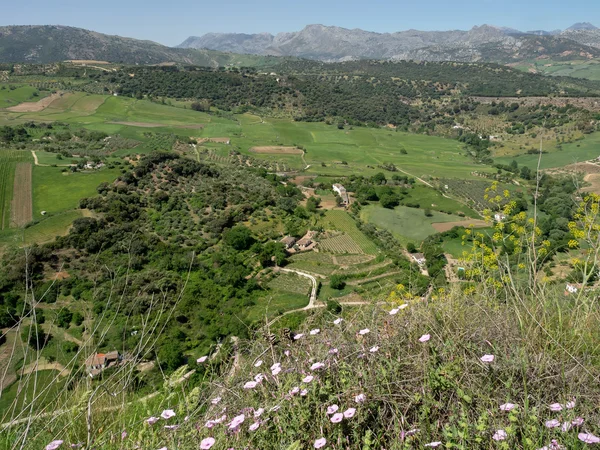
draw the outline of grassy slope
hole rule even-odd
[[[54,167],[46,167],[34,166],[33,178],[34,218],[39,219],[43,217],[40,212],[45,210],[50,214],[77,208],[81,198],[97,195],[96,188],[100,183],[113,181],[118,175],[119,171],[115,169],[104,169],[88,173],[81,173],[61,172],[62,168]]]
[[[30,86],[19,86],[13,90],[9,89],[7,85],[1,85],[6,89],[0,89],[0,108],[5,108],[13,106],[23,102],[28,102],[37,101],[49,95],[49,91],[38,91],[38,89]],[[37,96],[32,95],[37,92]]]
[[[423,240],[428,236],[436,233],[436,230],[430,225],[435,223],[461,221],[466,219],[455,215],[450,215],[432,211],[432,217],[426,217],[423,210],[419,209],[399,206],[394,209],[387,209],[375,204],[364,207],[361,212],[361,219],[367,222],[372,223],[378,227],[389,230],[401,243],[405,244],[410,241],[419,242]]]

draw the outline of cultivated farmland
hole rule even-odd
[[[13,196],[11,206],[11,226],[21,227],[32,221],[32,163],[17,163],[14,176],[14,183]]]
[[[24,162],[32,160],[31,153],[25,151],[11,150],[0,150],[0,229],[3,230],[9,228],[11,219],[11,205],[13,198],[13,194],[15,174],[15,167],[18,162]]]
[[[322,224],[325,229],[336,230],[343,232],[353,240],[356,245],[355,247],[363,251],[353,253],[362,253],[373,254],[377,253],[377,246],[363,234],[357,227],[353,219],[347,212],[338,210],[332,210],[326,212],[324,219],[322,219]]]
[[[363,253],[362,248],[347,234],[342,234],[340,235],[324,239],[319,242],[319,247],[324,251],[330,252],[336,254],[359,254]]]

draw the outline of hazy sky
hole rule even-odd
[[[263,32],[298,31],[306,25],[315,23],[382,32],[400,31],[412,28],[426,30],[469,29],[474,25],[489,24],[513,27],[521,30],[566,28],[576,22],[589,21],[600,27],[600,0],[457,0],[293,0],[184,0],[176,1],[154,0],[104,0],[100,1],[62,0],[58,3],[46,0],[30,0],[26,2],[7,2],[0,17],[0,25],[45,24],[57,24],[81,27],[105,33],[156,41],[168,45],[177,45],[190,35],[201,35],[207,32],[241,32],[250,33]]]

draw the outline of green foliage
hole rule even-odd
[[[46,345],[50,338],[43,330],[38,324],[34,326],[30,326],[24,327],[21,333],[21,339],[25,342],[29,344],[34,350],[40,350]]]
[[[344,276],[338,275],[332,275],[330,278],[330,285],[333,289],[340,290],[344,289],[345,285],[346,285]]]
[[[254,241],[251,231],[246,227],[242,225],[237,226],[224,232],[223,237],[225,242],[236,250],[246,250],[250,248]]]

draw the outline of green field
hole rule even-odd
[[[479,214],[472,209],[456,200],[445,197],[439,192],[426,186],[417,184],[413,188],[409,190],[407,195],[405,195],[402,201],[404,203],[408,203],[419,204],[422,209],[431,209],[437,211],[448,212],[456,214],[461,213],[468,217],[475,218],[480,218]]]
[[[586,136],[583,140],[561,145],[564,149],[552,153],[542,154],[540,168],[545,169],[556,168],[596,158],[600,156],[600,132],[596,132]],[[532,169],[537,169],[539,155],[518,155],[520,156],[509,157],[493,158],[496,163],[509,164],[513,159],[520,165],[528,166]]]
[[[371,223],[377,227],[387,229],[403,244],[410,242],[418,243],[422,241],[427,237],[438,232],[432,226],[433,223],[441,223],[461,221],[466,219],[455,215],[451,215],[440,213],[436,211],[431,211],[432,217],[425,217],[424,210],[420,209],[399,206],[394,209],[387,209],[377,205],[368,205],[361,210],[361,219],[366,222]]]
[[[288,292],[274,291],[273,293],[257,300],[248,313],[248,319],[252,321],[257,321],[269,317],[277,316],[287,311],[303,308],[308,305],[309,299],[307,295],[298,294]]]
[[[33,203],[34,219],[42,219],[41,211],[46,211],[50,214],[77,208],[81,198],[97,195],[96,187],[101,183],[114,181],[120,173],[117,169],[103,169],[88,173],[76,172],[78,173],[62,172],[62,168],[35,166],[33,172]]]
[[[38,91],[38,89],[30,86],[23,86],[7,85],[5,84],[0,86],[0,108],[7,108],[25,102],[32,102],[37,101],[47,96],[50,92],[46,91]],[[37,93],[37,96],[33,95]]]

